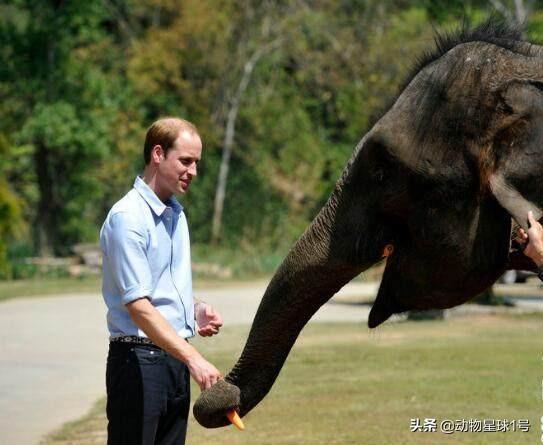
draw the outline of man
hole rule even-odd
[[[103,256],[103,296],[108,309],[107,318],[110,340],[106,374],[108,431],[108,444],[184,444],[190,400],[189,373],[202,389],[212,386],[221,376],[218,370],[201,355],[186,339],[195,335],[195,319],[201,336],[210,336],[218,333],[222,323],[221,317],[205,302],[193,302],[189,237],[186,219],[181,206],[173,195],[186,193],[197,172],[197,165],[201,157],[202,143],[194,124],[178,118],[166,118],[154,122],[147,132],[144,148],[145,167],[142,177],[136,177],[133,189],[112,207],[101,229],[100,240]]]

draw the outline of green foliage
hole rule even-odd
[[[24,222],[22,208],[23,204],[14,192],[6,179],[11,163],[9,160],[10,156],[10,147],[5,137],[0,133],[0,279],[11,278],[12,274],[12,268],[8,256],[9,240],[20,238],[24,233],[27,227]]]
[[[66,254],[73,243],[84,240],[96,239],[96,226],[101,216],[96,213],[96,201],[103,192],[103,183],[97,180],[95,172],[110,148],[109,132],[116,101],[112,97],[104,67],[94,65],[93,46],[101,43],[108,36],[103,23],[108,17],[99,1],[47,2],[27,0],[15,2],[9,15],[0,25],[0,40],[5,44],[1,62],[4,68],[0,89],[8,99],[0,106],[0,115],[10,117],[2,122],[0,130],[10,135],[10,143],[25,155],[14,161],[11,181],[20,183],[24,175],[37,186],[32,190],[22,189],[20,195],[27,203],[28,216],[34,231],[37,250],[42,253]]]
[[[79,241],[96,239],[96,224],[98,215],[94,214],[95,206],[91,198],[95,199],[100,196],[102,184],[95,175],[94,172],[108,152],[107,125],[96,110],[86,110],[82,113],[69,103],[62,101],[47,104],[41,103],[36,106],[22,128],[19,137],[22,142],[31,145],[34,153],[46,150],[47,174],[54,178],[48,187],[48,195],[50,199],[48,206],[55,214],[57,243],[69,245]],[[67,251],[57,246],[57,251]]]
[[[543,44],[543,11],[534,11],[531,17],[531,19],[527,26],[527,35],[529,40],[540,45]]]
[[[450,16],[456,17],[464,15],[472,2],[468,1],[458,0],[424,0],[422,3],[426,9],[429,17],[439,23],[444,23],[452,17]]]

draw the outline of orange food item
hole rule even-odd
[[[239,415],[235,409],[232,409],[226,413],[226,415],[228,419],[235,427],[241,431],[245,429],[244,425]]]

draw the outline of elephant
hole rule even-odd
[[[270,390],[300,332],[315,312],[349,281],[382,259],[384,251],[393,245],[393,253],[388,255],[381,283],[368,320],[368,327],[375,328],[394,314],[412,310],[443,309],[462,304],[491,286],[509,268],[536,268],[511,242],[512,222],[527,229],[527,214],[530,209],[538,220],[542,215],[543,181],[538,178],[543,171],[543,48],[523,40],[519,31],[505,24],[490,20],[475,28],[465,27],[453,34],[437,35],[435,50],[420,58],[395,100],[359,142],[326,203],[289,252],[269,283],[254,319],[246,344],[238,361],[225,378],[201,393],[193,408],[194,415],[203,426],[211,428],[227,425],[226,411],[236,409],[242,417],[258,404]]]

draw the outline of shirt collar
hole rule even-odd
[[[161,201],[155,193],[145,182],[140,176],[137,176],[134,183],[134,187],[137,191],[147,203],[153,211],[157,216],[161,216],[168,206],[172,208],[175,213],[180,214],[183,209],[182,205],[178,202],[174,196],[171,196],[165,203]]]
[[[174,196],[171,196],[167,201],[168,204],[173,210],[176,214],[180,214],[183,210],[183,207]]]

